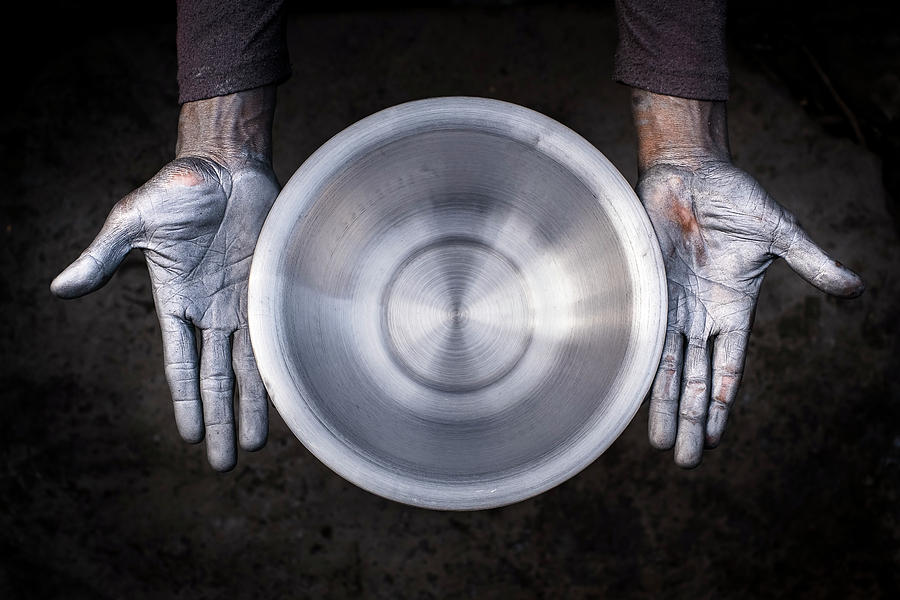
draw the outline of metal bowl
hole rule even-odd
[[[562,124],[524,107],[489,99],[454,97],[416,101],[383,110],[342,131],[313,154],[291,178],[272,208],[257,244],[250,277],[249,314],[252,342],[261,374],[277,410],[304,445],[326,465],[354,484],[387,498],[422,507],[461,510],[490,508],[522,500],[565,481],[596,459],[628,425],[647,392],[660,356],[666,316],[665,276],[659,248],[648,218],[626,180],[598,150]]]

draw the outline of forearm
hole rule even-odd
[[[177,41],[179,101],[183,103],[230,94],[284,81],[290,74],[284,23],[285,17],[282,0],[177,0]]]
[[[616,0],[618,27],[618,44],[615,57],[614,79],[630,86],[677,97],[725,101],[728,95],[728,73],[725,38],[726,0],[685,0],[678,2],[667,0]]]
[[[641,174],[656,164],[671,163],[693,168],[711,160],[730,161],[725,102],[697,100],[659,94],[635,88],[632,92],[632,112],[638,140],[638,167]]]
[[[271,164],[271,133],[275,102],[275,86],[290,75],[284,28],[283,0],[180,0],[177,4],[177,35],[179,98],[183,104],[179,119],[176,155],[207,158],[227,167],[235,167],[250,158]]]
[[[273,84],[244,91],[183,104],[179,118],[176,157],[193,156],[202,156],[225,166],[232,166],[250,157],[270,164],[272,155],[272,128],[277,90]]]
[[[632,108],[638,139],[638,162],[641,173],[654,165],[669,161],[686,166],[709,160],[729,160],[725,103],[728,87],[728,71],[725,50],[726,0],[693,0],[675,3],[658,0],[617,0],[618,36],[614,78],[632,87]]]

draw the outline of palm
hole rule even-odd
[[[146,232],[144,246],[159,312],[188,318],[199,329],[213,328],[234,331],[246,327],[246,290],[253,250],[262,225],[278,189],[271,171],[257,166],[241,170],[234,174],[201,159],[182,159],[169,164],[148,185],[158,184],[161,189],[146,206],[139,207]]]
[[[267,433],[267,399],[253,356],[247,325],[247,287],[252,254],[262,225],[279,189],[270,165],[250,158],[231,170],[202,157],[183,157],[170,162],[146,184],[120,201],[112,210],[101,233],[85,253],[53,282],[56,294],[71,298],[92,291],[107,281],[130,248],[143,248],[148,265],[162,333],[166,373],[175,403],[176,424],[184,440],[198,443],[205,435],[210,463],[219,470],[229,470],[236,462],[232,397],[235,378],[240,391],[240,439],[242,447],[252,450],[263,446]],[[202,349],[198,360],[195,327],[202,334]]]
[[[698,336],[749,329],[755,303],[764,272],[775,256],[770,251],[777,223],[786,223],[788,215],[747,174],[728,165],[722,165],[713,173],[696,174],[684,169],[665,167],[648,173],[639,190],[658,232],[668,277],[670,322]]]
[[[650,440],[658,448],[676,447],[676,461],[684,467],[699,464],[704,446],[713,447],[718,444],[741,377],[748,338],[764,271],[777,256],[784,256],[798,273],[825,292],[848,297],[861,292],[861,282],[857,276],[833,261],[811,241],[791,214],[773,200],[751,176],[727,162],[713,160],[700,166],[656,165],[643,173],[637,189],[656,231],[666,266],[669,300],[668,326],[663,355],[651,395]]]

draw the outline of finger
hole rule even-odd
[[[206,433],[206,444],[208,460],[211,466],[218,471],[227,471],[232,469],[236,463],[233,404],[233,374],[231,362],[231,350],[230,335],[222,331],[209,329],[203,331],[200,365],[200,385]]]
[[[51,292],[58,297],[67,299],[80,297],[100,288],[108,281],[132,247],[132,243],[140,231],[140,217],[131,207],[132,202],[127,198],[115,205],[109,214],[100,232],[80,257],[58,275],[51,283]]]
[[[663,450],[672,448],[675,442],[677,427],[678,401],[679,395],[683,356],[683,337],[680,332],[670,331],[667,332],[660,364],[653,385],[651,393],[649,415],[649,436],[650,444],[655,448]]]
[[[165,373],[173,398],[176,425],[180,435],[187,443],[199,443],[204,437],[203,415],[200,394],[198,374],[198,362],[195,337],[192,325],[177,317],[169,315],[160,315],[160,323],[162,332]]]
[[[700,339],[689,339],[685,353],[677,435],[675,445],[675,463],[684,468],[695,468],[701,462],[705,435],[705,426],[709,392],[709,364],[706,340]]]
[[[865,285],[860,277],[854,272],[833,259],[814,243],[805,231],[794,221],[794,229],[790,236],[784,236],[787,241],[776,247],[779,255],[783,257],[793,270],[812,285],[825,292],[839,297],[850,298],[859,296],[865,290]]]
[[[715,448],[720,443],[730,409],[738,391],[744,365],[749,331],[734,331],[718,335],[713,345],[712,374],[712,397],[709,407],[706,429],[706,447]]]
[[[250,451],[260,450],[265,444],[268,426],[268,408],[266,390],[257,368],[251,345],[248,328],[242,328],[234,333],[232,359],[239,392],[239,439],[241,448]]]

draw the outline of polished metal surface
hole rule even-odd
[[[480,98],[438,98],[403,104],[372,115],[335,136],[304,163],[279,195],[259,237],[250,277],[249,314],[252,341],[258,365],[274,404],[296,436],[325,464],[353,483],[388,498],[423,507],[460,510],[495,507],[533,496],[571,477],[599,456],[631,421],[649,387],[659,359],[666,318],[665,276],[652,226],[627,182],[597,149],[558,122],[520,106]]]

